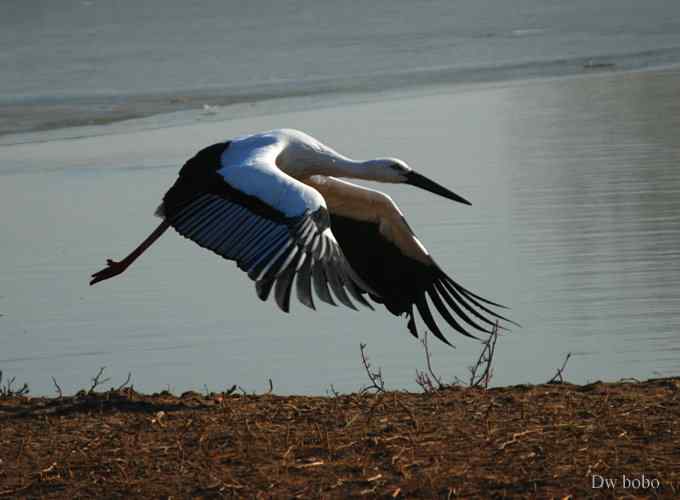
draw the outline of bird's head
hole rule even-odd
[[[404,161],[394,158],[381,158],[367,162],[372,172],[374,179],[380,182],[397,183],[403,183],[415,186],[448,199],[468,205],[470,205],[470,202],[441,185],[430,179],[416,172],[407,165]]]

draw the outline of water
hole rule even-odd
[[[253,102],[283,97],[375,92],[438,83],[487,81],[623,69],[637,69],[680,62],[680,3],[666,0],[621,1],[472,0],[416,2],[404,0],[325,2],[310,0],[275,2],[152,0],[143,3],[127,1],[66,0],[57,3],[32,0],[13,4],[0,19],[0,106],[0,134],[106,122],[208,105]]]
[[[511,306],[510,316],[524,326],[500,339],[494,381],[498,384],[546,381],[571,351],[566,377],[573,382],[680,374],[680,271],[679,70],[635,71],[583,68],[584,61],[614,61],[615,69],[643,69],[649,65],[672,63],[678,43],[676,4],[610,2],[593,8],[587,2],[518,2],[507,12],[502,1],[489,10],[463,2],[440,4],[379,4],[359,23],[339,6],[294,4],[251,12],[237,5],[241,22],[210,4],[172,3],[148,12],[121,2],[115,11],[102,2],[76,2],[58,11],[49,5],[21,4],[0,20],[3,66],[17,69],[0,83],[5,135],[0,150],[0,371],[30,385],[34,393],[52,393],[52,375],[67,392],[85,386],[102,365],[118,384],[131,372],[135,387],[144,390],[222,389],[236,383],[248,390],[264,390],[270,377],[278,393],[323,393],[332,385],[340,391],[356,390],[366,381],[359,362],[359,342],[366,342],[373,365],[381,366],[389,387],[414,389],[414,371],[425,367],[420,347],[407,333],[404,322],[381,311],[356,313],[328,307],[313,313],[296,303],[290,316],[256,299],[251,283],[234,266],[169,233],[122,277],[90,288],[86,280],[109,257],[121,257],[149,233],[159,220],[150,216],[184,160],[202,146],[246,132],[285,126],[304,129],[352,157],[396,156],[474,202],[465,208],[408,187],[386,186],[441,266],[465,286]],[[153,104],[180,96],[246,96],[255,85],[273,92],[277,102],[256,100],[213,110],[158,116],[112,124],[22,133],[16,132],[87,122],[95,111],[104,122],[116,117],[104,108],[112,102],[142,104],[143,115],[159,109]],[[464,377],[480,345],[450,334],[457,350],[432,342],[434,367],[446,378]],[[182,46],[173,41],[191,16],[198,19]],[[331,84],[337,74],[357,85],[357,95]],[[399,76],[389,92],[378,91],[391,74]],[[222,51],[224,39],[242,50]],[[38,30],[43,36],[19,37],[28,30]],[[20,109],[21,124],[6,118]],[[285,30],[271,30],[278,18]],[[224,77],[234,61],[241,66]],[[304,89],[291,97],[287,89]]]

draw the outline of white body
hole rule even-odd
[[[403,173],[411,170],[398,159],[386,158],[361,162],[352,160],[342,155],[305,133],[290,129],[279,129],[233,139],[222,155],[220,173],[228,184],[247,194],[258,198],[277,210],[292,218],[308,211],[316,211],[320,206],[347,217],[378,223],[382,234],[403,250],[404,254],[424,262],[431,262],[428,252],[408,227],[401,212],[390,197],[379,191],[363,187],[331,177],[335,176],[375,180],[386,182],[399,182],[403,180]],[[385,167],[396,163],[403,168],[398,172]]]

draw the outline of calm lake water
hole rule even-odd
[[[610,69],[638,69],[680,62],[680,2],[665,0],[569,0],[483,0],[431,1],[385,0],[250,2],[239,0],[156,0],[137,1],[63,0],[56,2],[28,0],[14,3],[0,16],[0,107],[0,134],[66,125],[95,123],[198,106],[260,101],[265,98],[373,92],[439,83],[492,81],[577,73],[601,64]]]
[[[439,264],[466,287],[512,307],[508,315],[523,325],[501,339],[497,351],[494,383],[544,382],[552,376],[568,352],[574,353],[565,373],[571,382],[680,374],[680,22],[680,2],[572,1],[382,1],[339,3],[302,0],[261,6],[246,2],[190,1],[111,2],[107,1],[17,2],[0,20],[0,91],[0,370],[40,395],[53,392],[52,375],[67,392],[85,386],[102,365],[117,385],[131,372],[135,388],[146,390],[222,389],[236,383],[247,390],[264,390],[270,377],[277,393],[323,393],[332,385],[339,391],[357,390],[366,382],[359,358],[359,342],[366,342],[373,365],[381,367],[389,387],[415,389],[415,370],[426,367],[422,351],[401,320],[381,311],[360,313],[327,307],[313,313],[297,303],[289,316],[257,300],[251,282],[232,265],[170,232],[122,277],[90,288],[87,279],[110,257],[122,257],[157,225],[153,212],[184,161],[202,146],[245,133],[279,127],[301,128],[352,158],[396,156],[472,201],[468,208],[408,187],[386,186]],[[480,344],[449,334],[456,350],[432,341],[433,363],[445,379],[465,378]]]
[[[575,352],[566,372],[571,381],[680,374],[680,179],[678,142],[680,71],[615,74],[459,89],[441,88],[428,95],[213,123],[1,147],[0,218],[4,235],[0,256],[0,368],[40,393],[52,392],[51,375],[67,390],[85,385],[100,366],[107,366],[116,383],[132,372],[135,386],[145,390],[202,388],[205,383],[213,391],[236,383],[249,390],[262,390],[271,377],[278,392],[323,393],[332,384],[340,391],[356,390],[365,382],[359,360],[359,342],[366,342],[373,363],[382,368],[389,387],[414,388],[414,370],[425,366],[419,344],[408,335],[404,322],[381,311],[356,313],[327,307],[314,314],[296,303],[290,316],[278,312],[272,303],[260,304],[248,279],[232,265],[169,233],[123,277],[90,289],[87,276],[101,267],[106,257],[122,257],[158,223],[151,214],[185,158],[204,144],[250,130],[287,125],[307,130],[358,159],[393,153],[473,201],[473,207],[458,206],[407,187],[387,187],[439,263],[466,286],[512,307],[511,316],[523,325],[499,341],[495,383],[545,382],[569,351]],[[464,376],[480,345],[450,334],[458,349],[432,343],[435,367],[446,377]]]

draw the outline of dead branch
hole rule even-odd
[[[487,389],[493,373],[492,365],[495,352],[495,348],[499,333],[499,322],[497,321],[492,330],[490,337],[484,342],[484,346],[477,361],[474,366],[468,367],[471,375],[469,383],[470,387],[481,387]]]
[[[422,388],[424,393],[430,393],[435,392],[437,388],[433,384],[431,379],[428,374],[423,371],[416,369],[416,376],[415,380],[418,385]]]
[[[550,384],[559,384],[564,383],[563,372],[572,354],[570,351],[566,356],[561,368],[558,368],[556,374],[547,382]]]
[[[58,395],[58,398],[61,399],[63,398],[63,392],[60,386],[57,382],[54,376],[51,377],[52,380]]]
[[[427,367],[429,374],[423,371],[416,370],[416,381],[421,388],[427,393],[435,392],[435,390],[444,388],[447,385],[443,383],[441,378],[434,373],[431,362],[431,355],[429,349],[427,338],[427,332],[425,332],[421,341],[425,354]],[[436,387],[434,386],[436,381]]]
[[[360,347],[362,364],[366,372],[371,384],[360,390],[362,394],[374,389],[377,392],[385,392],[384,382],[380,367],[375,371],[373,371],[370,363],[365,353],[366,344],[360,342]]]
[[[125,381],[119,386],[116,389],[116,391],[119,391],[126,387],[129,383],[131,379],[131,372],[129,372],[127,377]]]
[[[106,367],[101,367],[98,372],[96,376],[92,378],[92,385],[88,391],[88,394],[92,394],[97,387],[109,381],[111,379],[108,377],[104,379],[100,379],[103,374]]]
[[[6,382],[4,386],[2,384],[3,373],[0,369],[0,397],[5,398],[18,397],[23,396],[29,393],[29,389],[28,385],[24,382],[23,386],[16,390],[12,387],[15,381],[16,377],[13,377]]]

